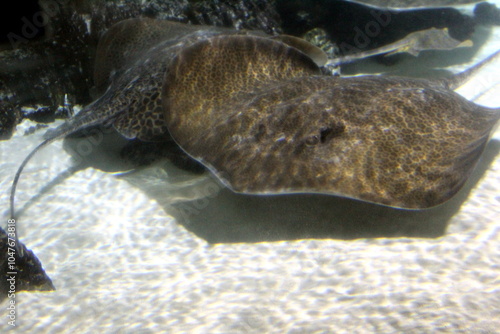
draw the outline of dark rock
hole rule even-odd
[[[18,249],[13,250],[9,245],[9,238],[6,231],[0,228],[0,302],[7,298],[10,293],[11,284],[8,280],[11,276],[15,277],[15,292],[26,291],[54,291],[55,288],[52,282],[43,269],[39,260],[33,252],[27,249],[25,245],[21,243],[18,244]],[[14,261],[9,260],[12,255]],[[14,272],[17,274],[8,274]]]
[[[270,34],[281,33],[279,14],[275,11],[274,1],[262,0],[242,0],[236,1],[206,0],[204,1],[191,1],[186,8],[186,14],[189,21],[194,24],[212,25],[217,26],[232,27],[237,29],[260,30]]]
[[[23,36],[23,28],[26,24],[26,20],[31,20],[35,14],[41,11],[41,9],[38,0],[23,0],[22,2],[18,1],[13,1],[9,3],[8,10],[6,8],[0,12],[0,51],[3,45],[7,48],[9,48],[10,40],[15,36]],[[25,29],[24,31],[31,34],[30,39],[37,39],[43,37],[45,32],[43,27],[39,28],[36,28],[36,31],[30,31]]]
[[[19,116],[19,112],[14,105],[6,100],[0,100],[0,140],[4,140],[9,139],[12,135]]]
[[[500,9],[497,8],[496,5],[487,2],[483,2],[476,5],[474,12],[475,17],[477,24],[481,24],[500,25]]]

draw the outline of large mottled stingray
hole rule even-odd
[[[370,76],[343,78],[314,75],[314,64],[298,57],[281,63],[283,51],[268,40],[250,36],[246,37],[214,37],[181,50],[167,73],[162,99],[169,130],[172,136],[187,153],[207,166],[229,187],[238,193],[275,194],[305,192],[329,193],[396,207],[417,209],[431,207],[444,202],[457,192],[469,176],[485,146],[494,125],[500,117],[500,110],[481,107],[453,92],[477,67],[449,79],[431,80],[396,77]],[[289,73],[301,70],[299,76]],[[277,58],[269,60],[273,52]]]
[[[104,95],[87,106],[75,117],[48,134],[45,141],[35,148],[22,163],[15,176],[11,193],[11,214],[13,218],[15,190],[22,170],[31,157],[43,146],[66,135],[94,125],[112,125],[125,137],[146,140],[172,140],[166,129],[188,154],[204,163],[230,187],[239,192],[266,194],[300,192],[330,193],[397,207],[410,208],[424,208],[439,204],[453,195],[465,181],[486,142],[493,124],[498,118],[498,112],[475,106],[450,90],[470,75],[476,68],[447,80],[433,81],[398,78],[371,77],[344,79],[322,76],[319,66],[327,60],[316,48],[293,37],[274,38],[258,33],[210,27],[189,26],[171,22],[142,19],[134,19],[121,22],[110,29],[98,47],[95,79],[97,90]]]

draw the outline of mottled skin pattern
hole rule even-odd
[[[96,54],[95,74],[94,72],[96,92],[102,94],[100,98],[86,107],[74,118],[47,134],[46,138],[66,135],[82,128],[98,124],[113,125],[120,134],[130,139],[136,138],[146,141],[160,141],[169,139],[160,96],[166,71],[175,55],[182,49],[198,41],[217,35],[244,35],[249,34],[266,36],[261,32],[246,32],[225,28],[189,25],[173,22],[149,19],[129,19],[118,23],[109,29],[99,42]],[[323,62],[327,62],[325,54],[316,47],[300,39],[289,36],[281,36],[289,45],[293,45]]]
[[[136,138],[146,141],[168,140],[169,136],[163,116],[160,94],[165,74],[170,62],[181,49],[199,40],[223,33],[238,33],[233,30],[211,27],[196,27],[173,22],[145,19],[129,19],[115,25],[104,35],[98,46],[96,62],[95,78],[97,91],[103,94],[99,99],[87,106],[75,117],[56,129],[47,133],[46,138],[52,138],[62,136],[96,124],[103,124],[112,125],[126,138]]]
[[[200,142],[199,134],[201,129],[211,129],[227,120],[229,115],[225,112],[212,107],[232,103],[234,97],[254,90],[263,84],[267,85],[270,80],[281,80],[308,75],[320,74],[320,70],[313,61],[302,53],[282,43],[258,37],[252,38],[247,38],[243,36],[227,36],[223,38],[215,38],[201,42],[194,48],[189,48],[180,54],[176,63],[180,65],[170,69],[165,79],[165,88],[169,93],[162,95],[170,100],[165,103],[165,116],[171,132],[175,133],[174,138],[181,137],[188,142]],[[171,107],[175,107],[175,112],[166,111]]]
[[[314,192],[329,193],[401,208],[427,208],[444,202],[457,192],[470,174],[488,139],[490,131],[500,116],[500,111],[478,106],[445,87],[445,81],[373,76],[342,78],[310,75],[317,70],[290,50],[281,49],[267,40],[253,37],[215,37],[208,41],[200,42],[182,51],[174,62],[167,76],[163,98],[170,132],[179,145],[193,157],[208,166],[227,185],[237,192],[264,194],[299,192]]]

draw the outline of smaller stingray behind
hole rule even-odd
[[[45,140],[32,151],[21,164],[15,175],[11,191],[11,216],[14,217],[14,208],[16,187],[23,169],[34,154],[43,147],[58,139],[76,132],[96,126],[113,127],[125,138],[154,142],[160,142],[172,147],[172,140],[167,130],[164,114],[169,112],[163,110],[161,93],[166,72],[175,56],[183,49],[201,40],[205,40],[217,35],[224,36],[241,36],[250,35],[284,39],[288,45],[287,49],[293,49],[302,59],[306,59],[314,69],[318,69],[313,61],[323,64],[327,62],[327,57],[320,49],[301,39],[290,36],[278,36],[272,37],[258,31],[238,31],[234,29],[208,26],[195,26],[173,22],[143,18],[125,20],[114,25],[106,32],[99,42],[95,67],[95,77],[96,91],[102,94],[98,99],[86,106],[76,115],[58,127],[45,134]],[[284,58],[283,69],[289,65]]]

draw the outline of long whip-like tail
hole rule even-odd
[[[18,182],[21,174],[24,168],[32,157],[42,148],[47,145],[59,138],[59,136],[57,137],[49,138],[45,140],[41,143],[34,149],[28,154],[19,167],[14,178],[12,185],[10,197],[10,218],[15,220],[15,194]]]

